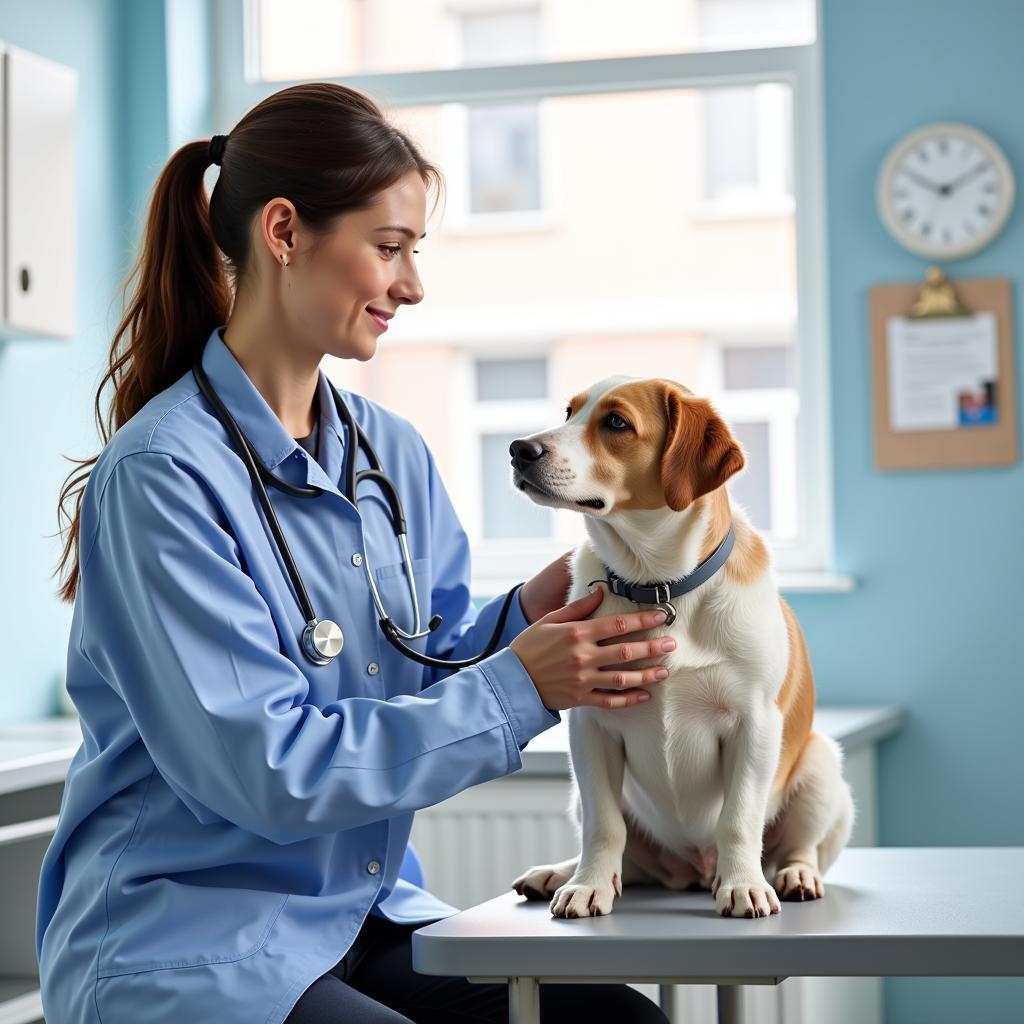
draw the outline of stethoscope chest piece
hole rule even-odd
[[[361,479],[369,478],[377,482],[387,497],[394,533],[401,546],[404,572],[413,606],[414,624],[412,633],[402,630],[387,614],[382,604],[368,560],[364,554],[363,561],[379,623],[387,639],[402,655],[425,665],[457,670],[476,663],[491,655],[504,628],[509,608],[518,591],[518,586],[509,590],[486,648],[476,657],[464,659],[438,658],[409,646],[404,640],[426,637],[439,627],[441,615],[432,616],[427,630],[421,630],[419,603],[406,535],[405,516],[397,489],[384,472],[376,452],[337,390],[332,384],[331,391],[339,417],[345,423],[349,440],[345,447],[344,496],[357,508],[357,486]],[[271,535],[284,562],[305,622],[300,641],[303,654],[317,666],[328,665],[342,650],[345,639],[337,622],[317,618],[265,487],[265,481],[294,496],[314,498],[323,493],[323,487],[294,485],[274,475],[253,450],[244,434],[212,386],[203,369],[201,350],[193,363],[193,372],[200,390],[229,434],[233,437],[248,470]],[[356,455],[359,448],[365,449],[371,469],[356,471]]]
[[[307,623],[303,632],[302,641],[304,652],[314,663],[321,665],[329,664],[342,650],[344,643],[344,635],[338,624],[331,620],[318,620],[314,619]]]

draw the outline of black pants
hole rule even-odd
[[[346,957],[303,992],[284,1024],[505,1024],[508,1020],[508,987],[500,983],[470,983],[465,977],[418,974],[412,970],[411,933],[426,923],[400,924],[369,914]],[[540,984],[541,1024],[608,1024],[628,1021],[632,1024],[666,1024],[667,1019],[655,1002],[623,983],[566,984]]]

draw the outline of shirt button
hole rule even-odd
[[[362,563],[362,554],[357,552],[352,555],[352,564],[359,567]]]
[[[379,873],[380,869],[380,864],[375,860],[373,860],[368,863],[367,867],[367,871],[371,874],[375,874]]]
[[[378,663],[372,661],[367,667],[367,672],[371,675],[375,675],[378,673],[379,669]]]

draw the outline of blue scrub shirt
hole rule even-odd
[[[372,480],[359,486],[359,510],[341,494],[342,454],[350,442],[322,370],[318,380],[321,467],[288,433],[225,344],[217,327],[205,344],[202,361],[212,384],[265,464],[285,480],[324,489],[315,499],[268,491],[317,615],[340,623],[344,647],[332,664],[316,667],[299,650],[303,617],[237,448],[187,372],[116,431],[90,473],[81,514],[80,572],[67,657],[67,691],[79,711],[84,739],[68,770],[58,826],[41,867],[36,935],[43,1006],[48,1024],[142,1024],[216,1019],[219,1024],[281,1023],[305,989],[344,956],[369,912],[400,922],[435,921],[458,911],[400,875],[415,810],[522,767],[521,748],[561,717],[545,707],[510,641],[529,625],[515,596],[495,654],[457,672],[423,666],[394,650],[379,628],[362,558],[368,556],[385,607],[401,628],[413,630],[412,603],[386,500]],[[402,495],[423,628],[435,612],[444,620],[431,635],[408,643],[437,657],[463,659],[482,652],[506,595],[496,596],[477,613],[469,598],[469,544],[424,439],[407,419],[364,397],[339,389]],[[356,468],[370,468],[361,449]]]

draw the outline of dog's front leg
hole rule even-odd
[[[716,910],[721,916],[766,917],[781,910],[776,891],[766,880],[762,867],[762,844],[767,801],[780,756],[784,718],[775,703],[765,702],[739,712],[734,730],[722,742],[722,766],[725,796],[716,831],[717,871],[712,887],[716,900]]]
[[[578,865],[573,875],[555,891],[549,908],[555,917],[585,917],[610,913],[615,896],[621,894],[622,858],[626,840],[626,826],[621,808],[621,798],[625,756],[622,740],[601,727],[593,714],[573,708],[569,716],[569,736],[573,771],[580,796],[581,832],[581,851]]]

